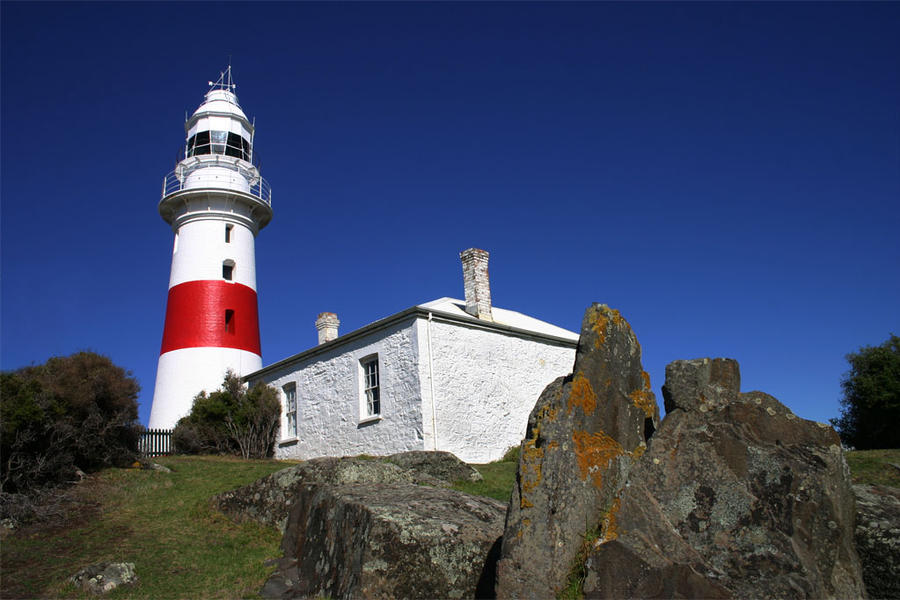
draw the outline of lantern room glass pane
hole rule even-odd
[[[210,154],[217,154],[230,156],[250,161],[250,142],[239,134],[223,131],[201,131],[187,139],[187,156]]]
[[[211,131],[212,153],[221,155],[225,153],[227,137],[227,132],[221,131]]]

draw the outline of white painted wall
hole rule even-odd
[[[174,427],[178,420],[190,412],[194,396],[202,390],[213,392],[221,386],[226,370],[230,368],[238,374],[253,372],[261,368],[261,357],[250,352],[232,348],[202,347],[179,349],[164,353],[159,358],[157,374],[149,423],[148,427],[152,429],[169,429]]]
[[[385,455],[403,451],[424,449],[419,374],[416,351],[418,344],[414,317],[408,320],[350,342],[259,377],[251,377],[250,384],[260,380],[282,389],[288,383],[296,384],[298,412],[298,434],[296,440],[282,439],[276,446],[276,457],[308,459],[320,456],[339,456],[361,454]],[[381,419],[364,423],[361,402],[362,387],[360,360],[376,353],[379,359]],[[282,413],[281,432],[286,432],[287,424],[284,412],[284,396],[282,392]]]
[[[507,334],[493,330],[481,329],[436,320],[431,323],[431,338],[434,396],[435,446],[440,450],[450,451],[466,462],[483,463],[499,459],[509,447],[519,444],[524,436],[529,415],[543,389],[557,377],[570,373],[574,363],[575,349]],[[418,324],[423,333],[428,324],[424,319]],[[432,402],[425,402],[428,411]]]
[[[235,264],[232,281],[256,289],[255,256],[255,239],[252,231],[241,222],[221,218],[211,217],[206,219],[190,221],[181,226],[177,231],[178,240],[173,256],[169,287],[189,281],[212,280],[222,280],[222,262],[228,259],[233,260]],[[226,225],[233,225],[230,244],[225,242],[225,233]]]

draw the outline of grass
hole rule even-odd
[[[512,488],[515,482],[517,464],[513,462],[495,462],[495,463],[472,465],[482,474],[483,480],[478,482],[460,481],[454,483],[453,488],[470,494],[489,497],[505,502],[509,501]]]
[[[92,477],[72,491],[87,510],[65,528],[24,530],[3,540],[0,598],[89,597],[65,582],[82,567],[103,561],[133,562],[140,581],[135,587],[114,591],[109,598],[241,598],[254,597],[269,573],[263,561],[279,556],[280,533],[253,523],[236,524],[208,507],[211,495],[249,483],[287,465],[274,461],[249,461],[220,457],[172,457],[157,460],[174,472],[111,468]]]
[[[855,484],[861,483],[887,485],[887,486],[900,487],[900,449],[889,449],[883,450],[850,451],[845,454],[851,470],[852,479]]]
[[[454,483],[453,489],[471,494],[493,498],[508,503],[515,480],[519,455],[519,446],[512,446],[500,460],[492,463],[471,465],[482,475],[483,480],[479,482],[459,481]]]

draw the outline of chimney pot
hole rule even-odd
[[[324,312],[319,314],[316,320],[315,325],[318,332],[318,344],[321,345],[338,337],[338,329],[340,322],[336,314],[329,312]]]
[[[459,253],[462,264],[466,305],[465,310],[470,314],[482,320],[492,321],[490,286],[488,270],[489,252],[476,248],[471,248]]]

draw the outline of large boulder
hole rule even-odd
[[[574,562],[583,548],[585,536],[608,516],[632,463],[646,448],[646,439],[658,425],[659,411],[647,373],[642,369],[640,346],[630,326],[618,312],[604,305],[593,304],[585,312],[572,376],[556,379],[542,393],[529,418],[526,435],[522,444],[516,482],[509,505],[497,577],[496,593],[499,598],[517,597],[552,598],[564,587]]]
[[[862,573],[868,593],[873,598],[900,599],[900,489],[877,485],[854,485],[853,490],[855,495],[857,510],[857,517],[855,534],[856,546],[862,566]]]
[[[284,557],[260,593],[265,598],[469,598],[490,596],[493,590],[495,566],[506,506],[499,502],[448,489],[424,487],[407,484],[358,484],[343,485],[307,484],[299,486],[297,500],[291,512],[282,542]]]
[[[627,483],[585,561],[583,591],[587,598],[674,597],[709,598],[860,598],[866,595],[854,542],[855,505],[847,468],[836,432],[826,425],[800,419],[774,398],[759,392],[740,394],[737,362],[721,359],[676,362],[668,367],[664,395],[669,412],[652,439],[649,448],[629,473]]]
[[[216,495],[212,501],[213,507],[238,520],[252,520],[276,526],[283,532],[291,507],[296,500],[299,487],[305,483],[325,483],[335,485],[354,483],[402,483],[426,485],[437,487],[448,487],[450,483],[432,476],[425,470],[406,468],[387,461],[355,457],[325,457],[311,460],[276,472],[248,485]],[[436,460],[445,464],[450,461],[442,456]],[[401,455],[393,455],[392,459],[402,461]],[[427,462],[423,457],[418,457],[418,462]]]

